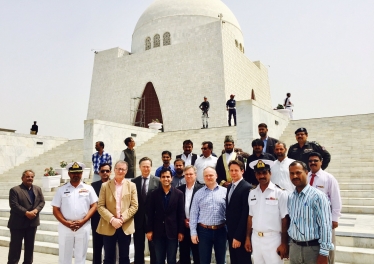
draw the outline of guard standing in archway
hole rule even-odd
[[[228,125],[231,126],[231,118],[232,116],[234,120],[234,124],[236,127],[236,100],[234,100],[235,95],[231,93],[230,98],[226,103],[226,107],[228,112]]]

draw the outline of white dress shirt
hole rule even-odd
[[[206,158],[207,157],[202,156],[197,159],[194,166],[197,168],[197,181],[202,184],[204,184],[203,170],[207,167],[210,166],[214,168],[216,167],[216,165],[218,158],[211,155],[210,156]]]
[[[191,165],[192,159],[192,153],[190,153],[187,157],[184,153],[181,155],[181,159],[185,162],[185,166]]]
[[[312,186],[326,194],[331,204],[332,216],[332,221],[337,222],[338,222],[339,218],[341,215],[342,202],[341,201],[340,190],[339,185],[337,181],[334,176],[327,172],[321,169],[320,170],[316,172],[316,175]],[[310,183],[312,172],[308,172],[308,183]]]
[[[286,158],[282,160],[282,163],[278,160],[276,160],[271,168],[271,181],[274,183],[287,190],[288,193],[292,193],[294,191],[295,187],[291,181],[290,179],[289,170],[289,166],[294,160],[287,157]]]
[[[186,184],[185,197],[185,214],[187,219],[189,219],[190,211],[190,207],[192,199],[192,197],[195,183],[191,188],[190,190],[187,186]]]

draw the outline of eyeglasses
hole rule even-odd
[[[109,173],[111,171],[109,170],[100,170],[100,173]]]
[[[320,161],[317,159],[313,159],[315,160],[309,160],[309,163],[316,163]]]
[[[127,169],[121,168],[115,168],[116,170],[121,171],[127,171]]]
[[[210,148],[201,148],[201,150],[208,150]]]

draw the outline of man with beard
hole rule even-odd
[[[264,142],[260,139],[256,139],[252,141],[253,153],[252,155],[248,157],[247,161],[246,170],[244,175],[244,179],[251,184],[257,186],[258,182],[255,176],[254,170],[249,166],[250,163],[256,160],[269,160],[274,161],[275,159],[272,155],[267,153],[263,153]]]
[[[57,189],[57,191],[51,203],[53,207],[53,213],[57,220],[60,222],[58,227],[59,241],[59,264],[72,264],[73,252],[74,252],[75,264],[85,264],[91,227],[90,220],[92,216],[96,211],[98,198],[92,186],[86,184],[81,181],[82,176],[85,166],[83,163],[73,162],[66,166],[71,181]]]
[[[161,171],[163,168],[167,168],[171,170],[173,176],[175,175],[174,166],[175,165],[170,164],[171,158],[172,160],[172,155],[170,151],[163,151],[162,153],[162,157],[163,165],[157,168],[155,174],[155,176],[160,177],[161,173]]]
[[[193,142],[190,140],[185,140],[183,143],[183,151],[185,151],[181,154],[176,156],[176,159],[180,158],[181,159],[185,161],[185,166],[192,165],[194,165],[197,158],[198,158],[197,154],[192,153],[193,147]]]
[[[107,163],[111,165],[112,167],[112,160],[111,155],[106,152],[104,152],[104,142],[100,141],[99,141],[95,143],[95,148],[97,152],[92,155],[92,161],[94,174],[93,177],[92,182],[99,181],[100,179],[99,172],[99,168],[100,164],[105,163]]]
[[[274,148],[275,144],[279,141],[277,139],[270,137],[267,135],[268,129],[266,124],[264,123],[260,123],[258,126],[258,130],[260,137],[260,138],[264,143],[264,145],[263,152],[266,153],[273,155],[275,158],[276,156],[274,152]]]
[[[184,168],[185,162],[181,159],[176,159],[174,162],[175,175],[173,176],[171,184],[172,184],[172,186],[176,188],[186,183],[184,173]]]
[[[8,258],[8,264],[14,264],[18,263],[21,255],[22,246],[22,242],[24,239],[24,259],[23,263],[33,263],[33,256],[35,237],[37,228],[40,224],[39,215],[45,204],[44,196],[40,187],[33,185],[34,173],[32,170],[25,170],[22,174],[22,184],[21,184],[10,189],[9,194],[10,215],[8,223],[8,227],[10,230],[10,238]]]
[[[282,264],[284,258],[288,258],[288,237],[287,230],[289,226],[289,220],[287,206],[288,195],[286,191],[270,181],[271,175],[270,168],[273,162],[266,160],[258,160],[250,163],[251,168],[253,168],[259,184],[255,189],[251,191],[248,197],[249,211],[247,222],[247,232],[245,245],[247,252],[253,252],[253,259],[255,264],[263,263],[270,264]]]
[[[274,151],[277,158],[277,160],[276,160],[271,168],[272,173],[271,174],[271,180],[273,183],[278,185],[287,190],[288,194],[293,192],[295,187],[292,183],[289,176],[289,166],[294,160],[287,157],[286,156],[287,149],[285,143],[278,141],[275,145]]]
[[[93,264],[101,264],[102,262],[102,251],[104,243],[103,240],[103,235],[100,234],[96,232],[100,219],[100,215],[97,210],[92,217],[91,220],[92,237],[93,255]],[[111,167],[108,163],[104,163],[99,165],[99,174],[102,180],[94,182],[91,185],[95,191],[96,195],[99,196],[101,187],[102,187],[102,184],[108,181],[111,173]]]
[[[289,165],[290,179],[296,188],[289,196],[287,206],[291,223],[288,232],[291,239],[289,255],[291,264],[303,264],[306,259],[308,263],[327,264],[328,262],[329,251],[334,249],[332,242],[332,229],[331,224],[332,220],[330,204],[326,195],[309,185],[308,180],[308,170],[306,164],[301,161],[294,161]]]
[[[203,174],[204,169],[209,166],[215,168],[216,166],[217,160],[218,158],[213,156],[212,152],[213,150],[213,143],[209,141],[206,141],[202,142],[202,147],[201,149],[203,153],[203,155],[199,157],[196,161],[195,166],[197,170],[197,181],[202,184],[204,183],[204,179]]]
[[[134,147],[135,147],[135,142],[133,138],[131,137],[129,137],[125,139],[124,142],[127,147],[128,148],[122,151],[120,156],[120,160],[123,160],[127,162],[129,167],[126,176],[126,178],[135,178],[136,176],[136,155]]]
[[[234,147],[235,147],[233,138],[231,135],[227,135],[224,140],[224,145],[225,153],[224,153],[218,158],[216,166],[217,176],[217,183],[223,187],[227,187],[232,181],[232,179],[230,175],[229,167],[228,165],[230,161],[235,160],[240,160],[242,163],[243,161],[242,157],[237,154],[237,152],[234,152]]]
[[[312,152],[316,152],[320,153],[323,159],[322,168],[324,170],[327,168],[329,163],[331,159],[331,155],[330,154],[325,148],[314,141],[311,142],[307,141],[308,135],[307,129],[305,128],[298,128],[295,132],[296,139],[298,143],[290,146],[287,156],[290,158],[304,162],[307,166],[308,170],[309,169],[308,162],[309,154]]]
[[[333,175],[321,169],[323,159],[318,152],[311,152],[309,156],[309,164],[310,170],[308,174],[308,179],[310,186],[314,187],[326,194],[331,204],[332,218],[332,242],[335,246],[335,230],[338,226],[338,221],[341,214],[342,203],[341,201],[340,190],[338,182]],[[335,257],[335,250],[331,250],[329,254],[329,264],[333,264]]]

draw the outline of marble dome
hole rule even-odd
[[[219,14],[223,15],[223,20],[227,23],[229,23],[236,27],[241,31],[240,26],[236,18],[229,8],[225,4],[219,0],[155,0],[144,12],[139,19],[137,23],[135,28],[134,33],[140,28],[159,19],[170,17],[185,16],[191,16],[212,18],[219,19]]]

